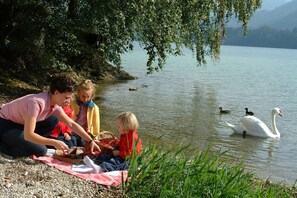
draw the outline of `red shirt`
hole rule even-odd
[[[59,121],[59,122],[55,128],[51,133],[50,136],[53,137],[57,138],[60,132],[65,133],[71,134],[72,132],[72,131],[68,126],[63,123],[64,122]],[[65,113],[71,118],[72,118],[72,111],[69,105],[65,105],[62,107]]]
[[[131,131],[125,134],[121,134],[120,136],[120,139],[117,145],[119,148],[118,150],[120,151],[119,155],[124,159],[126,159],[126,157],[131,156],[134,147],[132,146],[137,143],[136,147],[135,148],[138,155],[141,155],[142,153],[142,143],[141,139],[138,138],[138,135],[136,131]]]

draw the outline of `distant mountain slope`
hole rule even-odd
[[[226,38],[222,42],[223,45],[247,46],[262,47],[282,48],[297,49],[297,28],[291,31],[287,30],[278,30],[270,28],[270,27],[265,26],[257,29],[250,29],[245,37],[244,35],[243,37],[243,32],[241,28],[227,28],[226,33],[227,34]]]
[[[269,11],[265,10],[257,11],[249,23],[249,29],[256,29],[263,26],[266,26],[277,29],[286,29],[291,30],[297,27],[297,0],[294,0],[290,2],[279,7]],[[228,22],[228,27],[239,27],[242,25],[237,23],[235,19],[232,19],[229,24]]]
[[[290,0],[262,0],[262,5],[261,9],[264,10],[271,10],[284,4],[288,2]]]
[[[293,12],[287,16],[279,20],[278,20],[271,24],[271,27],[277,29],[287,30],[291,30],[295,28],[297,28],[297,10]]]

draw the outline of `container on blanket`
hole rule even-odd
[[[111,154],[114,149],[115,146],[118,142],[119,141],[113,133],[108,131],[103,131],[98,134],[98,135],[94,140],[99,147],[100,147],[101,151],[99,154]],[[84,154],[88,155],[89,156],[91,155],[90,148],[90,143],[86,143],[84,149]]]
[[[83,164],[84,148],[82,147],[71,147],[70,149],[66,150],[56,150],[55,155],[53,157],[56,159],[73,164]]]

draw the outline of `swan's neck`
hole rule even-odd
[[[272,132],[277,136],[275,137],[280,137],[280,134],[276,126],[275,119],[276,115],[273,111],[271,114],[271,122]]]

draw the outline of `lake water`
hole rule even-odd
[[[170,57],[162,72],[146,75],[146,64],[147,54],[139,48],[123,56],[123,68],[131,74],[138,77],[138,79],[117,84],[100,84],[97,93],[103,100],[98,101],[101,111],[101,129],[115,131],[114,120],[116,115],[123,111],[133,111],[141,122],[139,132],[144,141],[160,137],[163,141],[180,145],[190,144],[194,148],[204,150],[210,147],[212,151],[227,151],[225,158],[232,161],[244,162],[246,168],[253,171],[258,177],[292,185],[297,178],[297,133],[296,129],[297,115],[296,101],[297,97],[296,87],[297,83],[297,50],[227,46],[222,46],[220,59],[217,63],[209,60],[206,66],[197,66],[194,56],[190,51],[184,50],[185,55],[178,57]],[[270,120],[271,110],[275,107],[279,107],[283,112],[283,117],[277,117],[276,121],[277,127],[281,134],[281,139],[245,137],[233,135],[231,129],[226,126],[225,122],[236,124],[245,113],[246,106],[271,129]],[[219,115],[219,107],[231,110],[231,114],[225,115]],[[137,91],[129,91],[129,88],[137,88]]]

